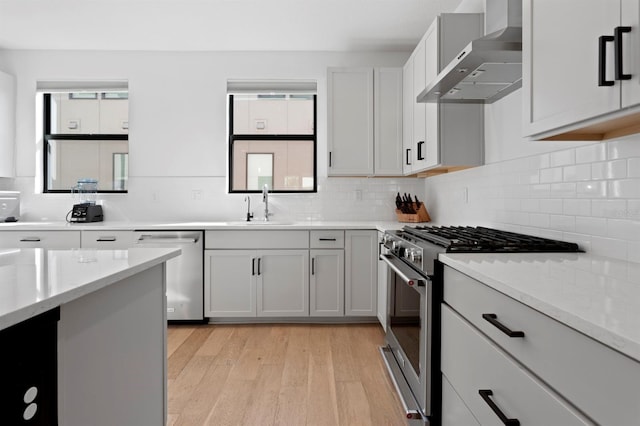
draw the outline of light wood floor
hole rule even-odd
[[[338,325],[236,325],[168,326],[168,425],[261,425],[405,425],[403,410],[378,349],[383,342],[383,331],[378,324]]]

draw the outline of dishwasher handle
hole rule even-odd
[[[139,237],[136,243],[139,244],[151,243],[152,244],[194,244],[198,242],[199,238],[195,237],[190,238],[170,237],[165,236],[163,237],[157,237],[152,235],[144,234]]]

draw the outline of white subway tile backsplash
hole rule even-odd
[[[591,216],[597,217],[620,218],[625,216],[627,211],[627,200],[603,199],[593,199],[591,203],[592,209]]]
[[[563,199],[563,214],[567,215],[578,216],[591,216],[591,200],[583,199]]]
[[[524,160],[511,160],[465,171],[464,176],[456,174],[439,176],[425,180],[426,195],[438,200],[439,204],[430,212],[434,221],[446,223],[450,217],[467,224],[485,223],[490,226],[575,242],[582,248],[593,253],[628,260],[640,261],[640,254],[632,254],[640,250],[640,135],[623,140],[598,143],[529,157]],[[463,204],[452,195],[467,187],[470,195],[468,204]]]
[[[607,193],[607,187],[606,182],[602,181],[590,181],[588,182],[578,182],[576,185],[576,197],[581,198],[601,198],[606,197]]]
[[[640,177],[640,158],[631,158],[627,160],[627,177],[631,178]],[[623,161],[625,160],[621,160],[619,161]]]
[[[607,236],[607,220],[603,218],[583,217],[576,217],[575,228],[576,233],[592,235],[603,236],[603,237]]]
[[[636,136],[631,138],[625,139],[609,142],[607,145],[607,155],[608,159],[613,159],[635,157],[640,157],[640,140]]]
[[[640,235],[640,220],[612,219],[607,219],[607,236],[613,238],[627,240],[632,240],[636,237]]]
[[[608,182],[608,191],[610,197],[621,198],[640,198],[640,179],[623,179],[619,180],[613,180]]]
[[[607,154],[606,145],[601,143],[595,143],[588,146],[576,148],[575,155],[575,160],[577,164],[584,163],[591,163],[606,160]]]
[[[575,149],[569,149],[569,150],[553,152],[549,154],[550,156],[550,166],[552,167],[570,165],[575,164]]]
[[[540,211],[546,213],[557,214],[561,214],[563,211],[563,199],[540,199]]]
[[[563,169],[563,180],[566,182],[580,181],[591,180],[591,166],[588,164],[581,164],[579,165],[565,166]]]
[[[611,160],[613,161],[600,162],[591,164],[591,168],[592,178],[597,180],[604,179],[619,179],[627,177],[627,164],[626,160]]]
[[[556,167],[552,168],[540,170],[539,177],[540,175],[540,183],[544,183],[563,182],[563,167]]]
[[[568,232],[575,232],[576,219],[574,216],[556,215],[549,215],[549,228],[553,230]]]
[[[576,183],[556,183],[550,185],[550,192],[549,196],[552,198],[572,198],[576,197]]]

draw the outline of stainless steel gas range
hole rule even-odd
[[[441,395],[440,350],[440,306],[443,288],[443,266],[437,259],[439,253],[538,252],[575,252],[580,251],[576,244],[482,227],[459,226],[455,227],[415,227],[405,226],[401,231],[386,231],[382,241],[380,258],[388,266],[388,293],[386,345],[380,349],[397,390],[403,402],[407,419],[410,423],[436,425],[440,424]]]

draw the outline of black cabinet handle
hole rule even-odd
[[[20,239],[20,242],[39,242],[42,240],[38,237],[27,237]]]
[[[329,151],[329,167],[332,167],[332,153],[333,152]]]
[[[486,313],[482,314],[482,318],[490,323],[501,331],[509,337],[513,338],[517,338],[524,337],[524,331],[513,331],[497,320],[497,315],[492,313]]]
[[[417,160],[424,160],[424,157],[422,147],[425,143],[424,141],[419,141],[417,145]]]
[[[410,155],[411,149],[406,149],[406,159],[405,161],[406,165],[410,165],[412,164],[410,160]]]
[[[310,259],[312,260],[311,269],[311,274],[314,275],[315,273],[315,258]]]
[[[623,54],[622,37],[623,33],[631,32],[631,27],[627,26],[620,26],[615,28],[614,33],[615,71],[615,80],[628,80],[632,78],[631,74],[623,74]]]
[[[258,266],[257,275],[260,276],[261,274],[261,258],[256,259],[258,260]]]
[[[337,241],[336,238],[319,238],[319,241],[333,241],[333,242]]]
[[[117,240],[116,237],[100,237],[95,241],[98,242],[114,242]]]
[[[255,258],[252,258],[252,276],[256,275],[255,274]]]
[[[606,80],[606,43],[615,41],[613,36],[603,36],[605,35],[599,37],[598,62],[598,86],[613,86],[615,82],[612,80]]]
[[[509,419],[493,401],[490,396],[494,395],[493,394],[492,390],[479,390],[478,392],[482,398],[492,410],[499,418],[505,426],[519,426],[520,424],[519,419]]]

